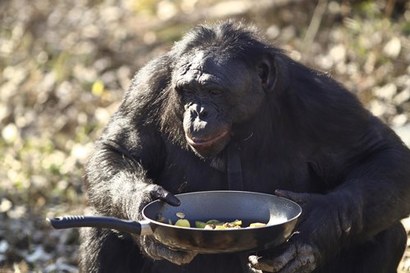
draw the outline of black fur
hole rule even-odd
[[[239,148],[244,189],[250,191],[272,193],[277,189],[324,194],[320,206],[311,208],[302,220],[306,230],[316,231],[318,225],[326,228],[327,232],[315,238],[323,253],[319,268],[314,272],[395,272],[407,239],[398,221],[410,213],[410,152],[389,128],[363,108],[359,101],[341,85],[327,75],[306,67],[290,59],[279,49],[269,46],[254,29],[233,22],[227,22],[217,25],[196,27],[166,54],[152,61],[137,73],[117,112],[113,116],[100,139],[96,142],[96,150],[87,167],[87,180],[89,203],[98,214],[130,219],[140,219],[141,207],[151,200],[149,185],[156,184],[173,193],[227,189],[226,160],[226,143],[235,143]],[[165,261],[153,261],[142,255],[134,237],[109,231],[89,230],[83,236],[81,259],[82,272],[176,272],[231,272],[242,272],[243,255],[236,254],[214,255],[199,255],[190,264],[180,267]],[[229,132],[225,139],[204,147],[188,145],[186,134],[201,141],[214,137],[224,130]],[[213,74],[219,77],[215,83],[220,89],[209,88],[200,76]],[[346,215],[351,229],[346,233],[340,231],[345,220],[338,219]],[[208,112],[200,116],[201,107]]]

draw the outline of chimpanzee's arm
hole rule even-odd
[[[340,203],[347,203],[354,204],[350,211],[345,211],[345,215],[341,215],[341,220],[348,226],[350,239],[361,237],[368,238],[389,227],[394,223],[409,215],[410,211],[410,151],[390,129],[383,125],[378,120],[374,120],[373,133],[362,139],[362,143],[358,143],[357,147],[363,147],[362,154],[358,154],[355,158],[346,158],[351,161],[351,167],[346,173],[344,182],[328,195],[331,199],[333,194],[337,197]]]
[[[160,173],[164,156],[163,142],[154,122],[148,122],[149,119],[154,119],[155,107],[153,100],[165,87],[168,82],[168,65],[169,61],[166,56],[151,62],[136,75],[118,110],[112,117],[103,134],[96,144],[96,149],[89,162],[86,173],[89,199],[90,204],[96,208],[99,213],[115,216],[127,219],[137,219],[143,205],[152,200],[167,194],[161,188],[153,183],[156,174]]]
[[[298,75],[298,80],[294,81],[294,89],[299,99],[293,110],[297,112],[297,116],[301,119],[300,126],[305,134],[302,141],[306,141],[306,146],[314,147],[310,153],[315,173],[323,180],[322,191],[330,206],[338,209],[340,226],[349,232],[342,235],[347,241],[370,237],[387,228],[410,213],[410,151],[390,128],[368,112],[361,104],[355,96],[346,90],[339,84],[325,75],[305,69],[301,66],[296,66],[294,74]]]
[[[309,92],[304,98],[306,109],[304,124],[305,131],[314,131],[305,136],[317,147],[312,151],[313,158],[312,162],[317,175],[322,179],[324,184],[320,202],[326,209],[315,206],[307,206],[311,212],[304,221],[304,225],[307,229],[306,235],[312,237],[316,234],[325,238],[318,239],[325,249],[325,253],[330,254],[336,252],[343,246],[348,246],[370,238],[381,231],[386,229],[410,213],[410,151],[390,128],[368,112],[355,97],[329,78],[321,76],[316,78]],[[323,220],[324,229],[316,224]],[[321,232],[315,233],[320,228]]]
[[[391,227],[410,213],[410,151],[390,129],[364,109],[357,99],[334,81],[319,73],[308,70],[299,65],[293,65],[293,74],[298,77],[287,91],[297,95],[292,96],[289,103],[296,126],[299,130],[301,146],[308,150],[308,160],[316,179],[321,180],[317,187],[321,193],[296,193],[277,190],[278,195],[292,199],[302,205],[303,212],[297,227],[299,233],[292,237],[283,252],[272,260],[250,256],[250,262],[255,268],[270,272],[290,273],[301,272],[310,272],[327,262],[344,248],[353,247],[373,238],[378,233]]]
[[[258,260],[253,257],[249,258],[254,267],[265,271],[282,273],[309,272],[328,261],[343,249],[349,249],[370,240],[381,231],[387,230],[397,224],[399,220],[407,216],[410,211],[410,152],[393,132],[378,121],[375,121],[376,134],[371,134],[356,143],[356,150],[347,151],[349,155],[356,154],[356,156],[339,157],[332,160],[330,157],[341,154],[337,153],[327,155],[327,162],[323,162],[316,167],[323,173],[341,171],[338,175],[342,183],[326,194],[300,193],[277,191],[278,195],[292,199],[302,205],[303,211],[298,227],[299,234],[291,238],[291,243],[283,254],[273,260]],[[326,171],[326,166],[333,166]],[[332,176],[328,173],[324,178]],[[335,163],[342,164],[334,167]]]

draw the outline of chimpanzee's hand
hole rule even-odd
[[[331,255],[337,251],[337,247],[340,243],[339,239],[350,232],[351,228],[351,210],[348,205],[344,206],[339,204],[337,194],[330,196],[318,194],[298,193],[277,190],[275,194],[292,200],[300,204],[303,209],[302,215],[297,226],[295,234],[284,244],[273,251],[280,254],[271,254],[266,257],[250,256],[249,258],[250,266],[265,272],[290,273],[309,273],[316,269],[326,257],[325,256]]]
[[[152,200],[159,199],[171,205],[172,206],[179,206],[180,204],[180,200],[171,193],[167,191],[160,186],[155,184],[151,184],[153,185],[148,186],[147,189]]]
[[[178,265],[188,264],[194,259],[197,253],[195,252],[186,252],[184,251],[171,249],[155,240],[152,236],[140,236],[140,242],[141,248],[145,253],[148,256],[155,260],[160,260],[164,259]]]
[[[260,257],[253,255],[249,257],[250,266],[257,270],[261,270],[264,272],[296,273],[309,273],[313,271],[317,266],[317,261],[320,255],[317,249],[309,244],[297,243],[290,242],[287,247],[285,251],[280,255],[273,258],[268,258]]]
[[[143,252],[148,256],[155,260],[159,260],[164,259],[169,261],[175,264],[180,265],[190,263],[195,256],[196,256],[196,252],[186,252],[178,250],[171,249],[157,241],[151,236],[139,236],[139,243]],[[175,196],[158,185],[152,184],[145,188],[145,193],[148,202],[153,201],[151,200],[159,199],[173,206],[179,206],[181,201],[177,198]]]
[[[125,200],[121,202],[124,203],[125,215],[116,215],[117,217],[129,219],[134,220],[143,220],[142,209],[149,203],[155,200],[159,199],[167,203],[172,206],[180,206],[180,200],[171,193],[166,190],[160,186],[156,184],[144,184],[142,188],[137,188],[135,192],[129,196],[119,196],[116,198],[124,198]]]

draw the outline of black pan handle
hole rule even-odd
[[[106,228],[139,235],[146,235],[153,234],[148,220],[139,221],[125,220],[113,217],[97,216],[71,215],[73,216],[65,216],[53,218],[52,219],[46,218],[53,228],[58,229],[62,229],[83,227],[87,227]]]

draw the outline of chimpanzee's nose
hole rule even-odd
[[[204,107],[203,107],[198,104],[194,104],[190,106],[191,117],[194,118],[194,119],[198,117],[199,119],[204,120],[208,116],[208,112],[206,111]]]

